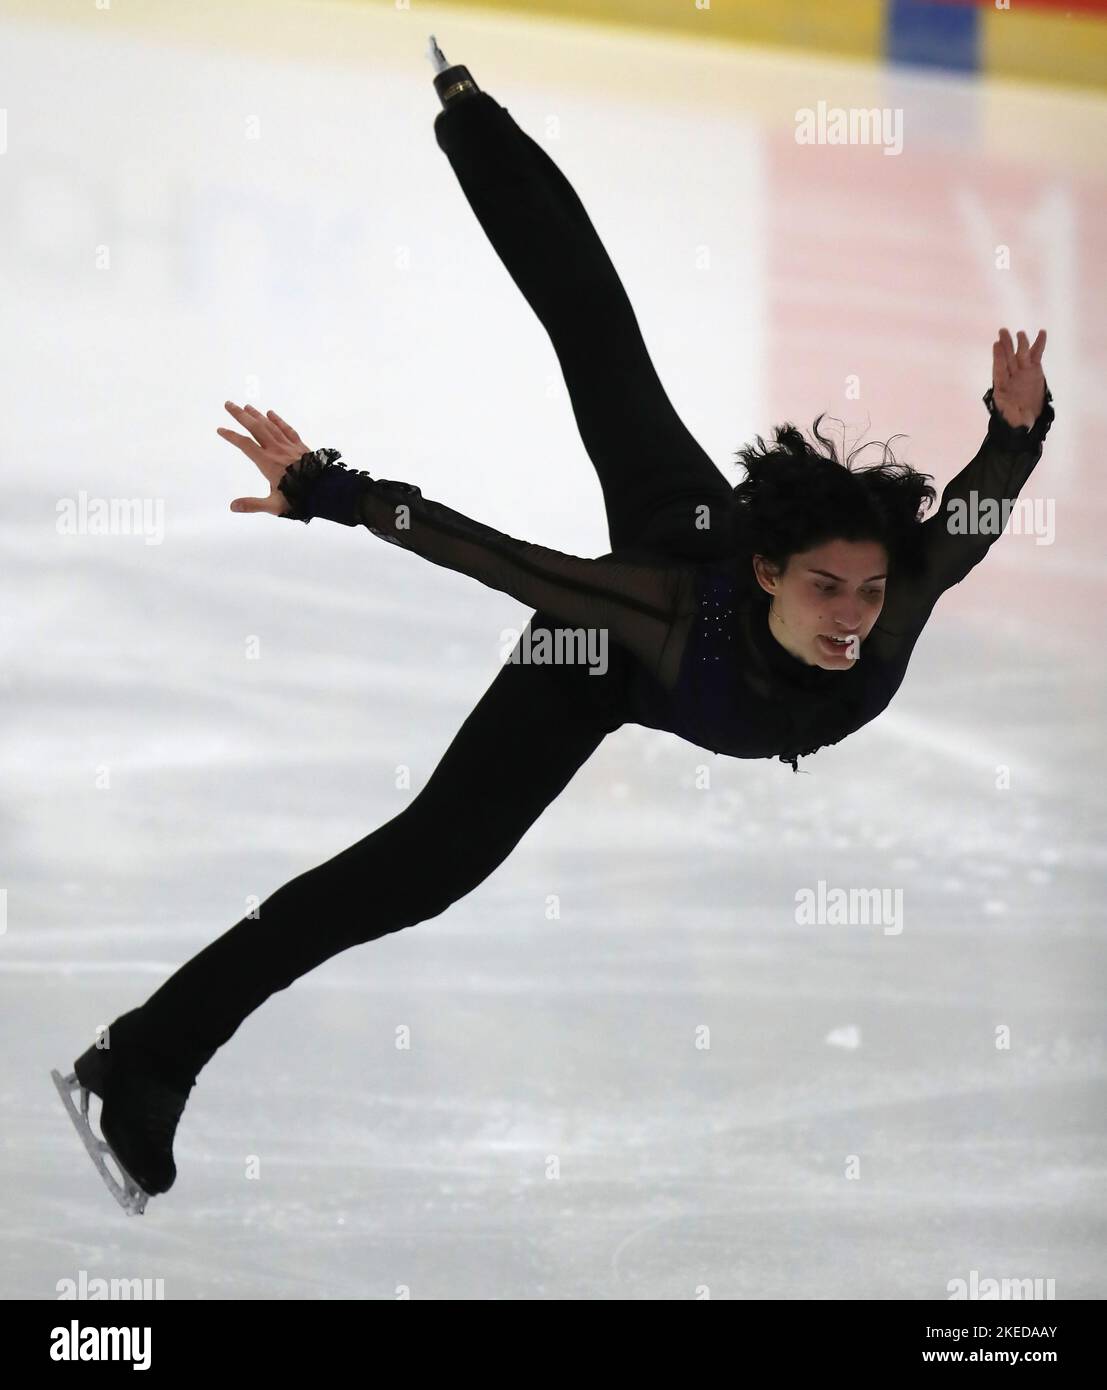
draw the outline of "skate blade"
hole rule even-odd
[[[108,1143],[92,1131],[88,1115],[89,1091],[82,1086],[75,1072],[63,1076],[55,1069],[51,1069],[51,1076],[69,1115],[89,1155],[109,1190],[127,1214],[138,1215],[144,1212],[149,1195],[128,1173]],[[105,1163],[104,1155],[110,1156],[125,1180],[120,1183]],[[81,1107],[78,1111],[73,1097],[75,1090],[80,1092]]]

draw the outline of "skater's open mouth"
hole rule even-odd
[[[834,637],[824,634],[819,634],[819,638],[824,650],[834,654],[845,653],[855,641],[859,641],[859,634],[853,634],[843,637]]]

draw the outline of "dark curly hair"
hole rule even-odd
[[[917,573],[921,566],[921,514],[938,496],[928,480],[933,478],[895,460],[885,442],[881,463],[854,470],[853,459],[876,441],[854,448],[842,462],[833,442],[818,431],[825,412],[815,419],[812,432],[819,447],[808,442],[791,422],[775,427],[773,444],[767,446],[762,436],[736,452],[748,475],[734,487],[735,501],[751,555],[760,554],[784,570],[790,556],[834,539],[879,541],[888,551],[890,572]]]

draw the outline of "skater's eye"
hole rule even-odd
[[[883,592],[882,588],[871,587],[863,591],[867,595],[875,598],[882,596]],[[835,592],[836,585],[828,584],[816,583],[816,587],[821,591],[825,593]]]

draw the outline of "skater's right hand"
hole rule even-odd
[[[270,485],[271,491],[268,497],[239,497],[230,502],[230,510],[240,512],[267,512],[280,517],[290,510],[288,501],[277,487],[287,468],[311,450],[302,440],[296,431],[272,410],[263,415],[251,405],[241,408],[226,400],[225,409],[250,432],[251,439],[225,428],[217,428],[217,434],[241,449],[256,465]]]
[[[1025,331],[1019,330],[1017,349],[1007,328],[1001,328],[993,345],[993,401],[998,412],[1011,427],[1033,427],[1045,404],[1046,383],[1041,361],[1046,342],[1046,330],[1041,329],[1032,345]]]

